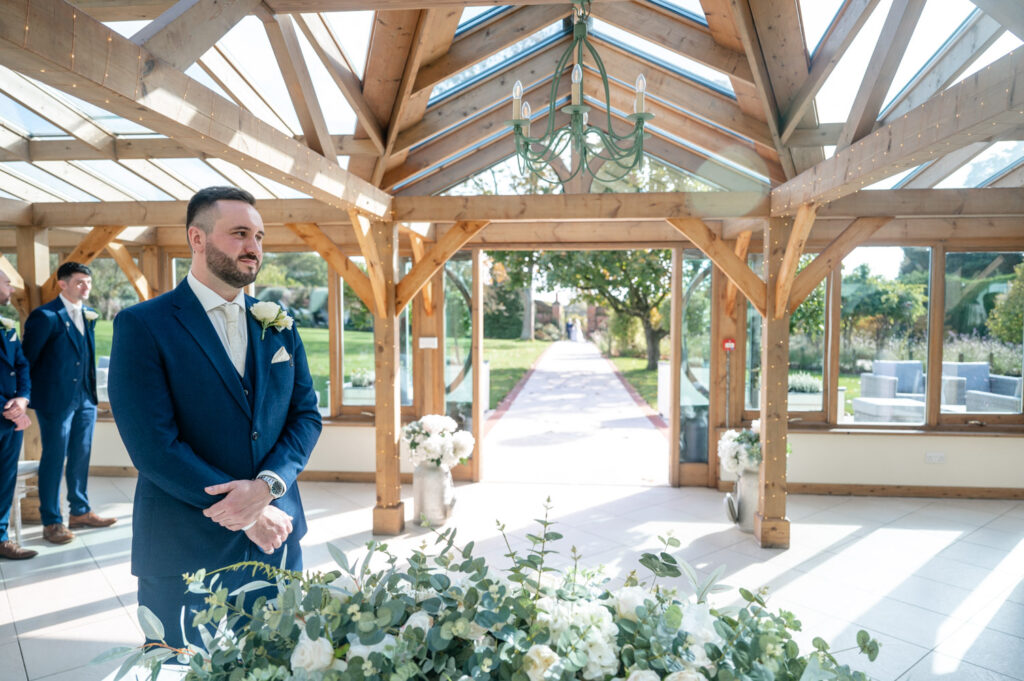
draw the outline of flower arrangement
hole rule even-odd
[[[262,301],[253,304],[249,309],[254,318],[260,323],[262,329],[260,338],[263,340],[266,332],[269,328],[273,328],[279,332],[293,327],[294,321],[292,317],[286,314],[282,306],[275,302],[269,301]]]
[[[374,373],[372,370],[364,368],[357,368],[352,370],[350,377],[352,387],[368,387],[373,385],[374,379]]]
[[[408,444],[411,462],[415,465],[427,463],[448,469],[458,463],[464,463],[473,451],[475,441],[471,433],[458,430],[458,426],[454,419],[445,415],[432,414],[423,416],[420,420],[409,423],[402,430],[402,440]]]
[[[681,544],[676,538],[662,538],[663,551],[643,555],[639,563],[651,571],[650,582],[641,582],[633,571],[620,589],[612,589],[598,571],[581,568],[574,548],[572,568],[560,573],[546,563],[558,538],[546,513],[538,533],[527,535],[532,545],[521,554],[509,547],[510,570],[501,574],[473,555],[472,544],[456,548],[453,529],[437,534],[436,556],[417,549],[404,566],[383,545],[370,541],[365,559],[352,565],[341,550],[328,546],[340,569],[324,574],[301,574],[258,563],[243,563],[223,570],[250,569],[264,574],[277,591],[276,599],[257,598],[249,612],[239,610],[239,600],[217,585],[218,571],[185,575],[190,591],[206,595],[207,609],[195,615],[205,646],[178,650],[158,646],[110,651],[105,658],[128,654],[117,679],[136,665],[158,673],[161,662],[174,657],[188,665],[184,681],[272,680],[279,681],[407,681],[411,680],[514,681],[689,681],[755,679],[783,681],[866,681],[866,675],[839,664],[825,641],[814,639],[812,651],[802,655],[792,635],[801,625],[791,612],[769,612],[762,592],[741,591],[744,607],[729,611],[712,608],[706,597],[726,587],[717,584],[722,568],[701,582],[693,568],[668,553]],[[686,600],[657,580],[685,575],[695,593]],[[148,638],[163,639],[159,621],[140,607],[140,622]],[[857,647],[874,661],[879,644],[862,631],[857,634]],[[255,581],[250,588],[267,587],[268,581]],[[369,569],[384,559],[383,569]]]
[[[760,439],[760,420],[754,420],[750,429],[735,430],[731,429],[722,434],[718,444],[718,453],[721,469],[731,474],[738,474],[744,471],[752,471],[757,470],[762,459]]]

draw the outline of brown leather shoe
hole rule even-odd
[[[47,541],[54,544],[66,544],[73,540],[75,535],[61,523],[45,525],[43,531],[43,538]]]
[[[37,551],[23,548],[11,539],[0,542],[0,557],[6,558],[12,560],[22,560],[29,559],[37,555]]]
[[[90,511],[84,514],[69,516],[69,528],[94,527],[107,527],[116,523],[117,519],[112,517],[108,518],[99,517],[94,511]]]

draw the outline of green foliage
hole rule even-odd
[[[994,337],[1003,342],[1018,345],[1024,341],[1024,263],[1015,266],[1014,277],[1010,282],[1008,291],[997,298],[994,306],[988,318],[988,327]]]
[[[571,566],[562,573],[550,565],[560,534],[549,517],[550,500],[525,549],[514,549],[499,522],[511,567],[501,573],[473,554],[473,542],[458,547],[454,529],[435,534],[433,554],[423,544],[401,565],[385,544],[369,541],[364,559],[353,562],[337,547],[328,547],[339,569],[326,573],[298,573],[250,562],[186,576],[189,591],[205,597],[206,608],[194,617],[204,644],[177,651],[161,645],[138,649],[118,648],[103,658],[127,656],[117,679],[136,666],[155,671],[163,661],[175,657],[188,665],[185,681],[231,681],[247,679],[294,681],[408,681],[415,679],[470,679],[476,681],[564,681],[624,678],[641,671],[649,678],[794,681],[816,679],[859,681],[867,677],[840,665],[824,640],[814,639],[814,651],[802,656],[792,636],[801,626],[791,612],[768,612],[763,593],[740,589],[745,607],[723,613],[712,608],[706,597],[721,590],[722,567],[701,578],[693,567],[672,555],[682,544],[671,536],[661,538],[661,551],[641,555],[640,563],[652,576],[645,582],[633,571],[620,589],[611,590],[599,571],[581,567],[579,552],[571,548]],[[246,569],[261,577],[231,594],[217,583],[222,571]],[[687,600],[658,581],[685,577],[695,594]],[[261,596],[246,610],[239,594],[269,586],[277,593],[271,601]],[[879,646],[866,632],[858,632],[855,647],[874,660]],[[161,639],[159,624],[142,608],[139,622],[148,635]]]
[[[805,372],[799,372],[797,373],[790,373],[788,377],[788,388],[789,392],[800,393],[818,393],[822,392],[822,382],[821,378]]]
[[[790,332],[792,336],[805,336],[812,340],[822,339],[825,329],[825,282],[816,287],[811,293],[797,308],[790,317]],[[801,256],[797,271],[798,273],[812,261],[815,256],[811,254]]]
[[[484,338],[518,339],[521,334],[523,319],[523,307],[521,290],[507,283],[495,284],[485,289],[484,315]]]
[[[612,341],[611,354],[620,356],[639,357],[644,355],[642,346],[643,340],[641,322],[636,317],[613,313],[610,318],[609,325],[609,333]]]
[[[924,285],[908,284],[898,280],[889,280],[877,275],[871,275],[869,265],[863,264],[843,278],[842,289],[841,326],[844,337],[849,341],[855,329],[861,329],[873,335],[876,349],[880,349],[886,340],[893,336],[908,336],[915,331],[919,334],[925,332],[926,291]]]

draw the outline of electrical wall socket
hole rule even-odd
[[[945,454],[942,452],[925,452],[925,462],[928,464],[941,464],[945,462]]]

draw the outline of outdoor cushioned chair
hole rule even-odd
[[[943,362],[943,377],[954,376],[963,379],[965,383],[965,403],[967,412],[1004,412],[1016,413],[1021,410],[1022,389],[1024,382],[1023,378],[995,374],[991,374],[988,362]]]

